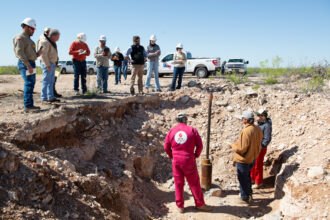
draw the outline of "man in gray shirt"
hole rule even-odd
[[[159,74],[158,70],[159,62],[159,57],[161,53],[159,45],[156,44],[156,40],[157,40],[155,35],[151,35],[150,38],[150,43],[147,47],[147,55],[148,59],[147,68],[147,78],[145,84],[146,92],[149,92],[150,82],[152,75],[153,72],[154,74],[156,90],[157,92],[161,92],[159,81]]]
[[[102,35],[99,37],[100,45],[96,47],[94,53],[94,57],[96,58],[97,74],[97,88],[101,90],[102,89],[103,89],[103,93],[108,93],[108,77],[109,61],[111,54],[110,50],[106,45],[106,36]]]

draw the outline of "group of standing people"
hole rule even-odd
[[[258,125],[255,125],[254,113],[248,110],[243,112],[240,117],[244,125],[244,127],[240,133],[237,141],[229,146],[234,152],[234,160],[237,171],[237,176],[240,186],[240,198],[238,203],[244,205],[248,205],[252,203],[252,183],[257,184],[253,188],[258,189],[262,187],[263,179],[263,161],[269,144],[271,140],[272,130],[272,123],[265,109],[261,109],[256,113]],[[201,154],[203,147],[201,137],[196,129],[187,125],[188,119],[186,113],[179,113],[176,117],[177,125],[170,130],[166,136],[164,144],[164,149],[168,156],[172,161],[172,169],[175,186],[175,200],[179,213],[184,213],[184,199],[183,195],[185,182],[183,178],[186,178],[195,201],[195,207],[201,211],[211,211],[213,208],[205,204],[203,193],[200,185],[200,181],[196,164],[196,160]]]
[[[43,72],[41,98],[43,103],[47,104],[60,101],[59,99],[62,95],[57,93],[55,87],[57,79],[55,72],[59,58],[58,57],[57,42],[60,37],[60,32],[55,29],[46,28],[40,37],[37,47],[31,38],[36,28],[36,23],[34,19],[30,18],[26,18],[21,22],[22,32],[14,37],[13,41],[15,54],[18,59],[18,68],[24,81],[24,107],[26,111],[41,109],[35,106],[33,100],[33,94],[36,78],[36,59],[40,57]],[[102,35],[98,38],[100,43],[94,50],[94,56],[96,60],[97,72],[97,88],[104,93],[109,93],[108,86],[108,76],[110,60],[114,62],[115,80],[115,84],[121,83],[121,72],[126,80],[127,74],[128,64],[131,64],[131,74],[130,91],[131,95],[135,95],[134,83],[137,77],[138,91],[139,94],[144,94],[143,87],[145,87],[145,90],[148,94],[152,77],[154,75],[156,91],[161,92],[161,87],[159,81],[159,58],[161,54],[161,50],[158,44],[156,44],[157,39],[155,35],[150,35],[149,44],[146,49],[140,44],[140,36],[133,36],[133,44],[123,55],[120,51],[119,47],[116,47],[114,53],[112,54],[109,47],[105,46],[107,41],[106,36]],[[73,89],[76,95],[80,94],[79,89],[79,82],[80,80],[81,92],[83,94],[87,93],[86,78],[87,70],[86,61],[86,57],[90,55],[90,50],[86,42],[87,38],[85,33],[79,33],[76,40],[72,42],[69,49],[69,53],[72,57],[74,73]],[[173,79],[171,84],[170,91],[181,88],[183,75],[187,58],[183,51],[183,46],[180,42],[176,47],[176,52],[173,57],[174,65]],[[147,78],[143,86],[144,66],[147,60]]]

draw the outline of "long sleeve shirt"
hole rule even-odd
[[[165,138],[164,149],[168,155],[171,159],[175,159],[175,157],[193,157],[198,158],[202,152],[203,146],[201,138],[196,129],[183,123],[179,123],[179,124],[170,130]]]
[[[125,56],[125,57],[132,58],[130,56],[132,52],[132,48],[130,48],[132,47],[128,48],[126,53]],[[144,57],[147,57],[148,55],[146,51],[144,49],[143,53]]]
[[[146,50],[148,59],[150,62],[157,62],[159,61],[159,57],[161,53],[160,47],[156,44],[154,45],[148,45],[147,48],[147,52]]]
[[[264,122],[259,122],[258,120],[258,124],[261,129],[263,133],[263,138],[261,142],[261,147],[264,148],[268,146],[271,141],[272,137],[272,123],[271,119],[267,118],[268,119]]]
[[[78,40],[71,43],[69,51],[69,55],[72,55],[73,57],[73,59],[80,61],[84,61],[86,60],[86,56],[88,56],[90,55],[90,51],[87,44]],[[82,54],[78,51],[81,49],[84,51],[86,51],[86,53]]]
[[[185,53],[178,54],[180,53],[176,52],[173,57],[174,65],[176,67],[185,67],[185,64],[187,60],[186,55]]]
[[[28,35],[23,32],[14,37],[13,42],[14,46],[14,50],[16,57],[20,59],[26,67],[30,65],[29,61],[33,61],[34,62],[37,58],[36,46],[34,42],[35,41],[32,41]]]
[[[234,150],[234,161],[237,162],[241,163],[250,164],[255,160],[260,152],[261,148],[261,141],[263,137],[263,134],[261,130],[258,126],[249,124],[246,124],[243,129],[240,133],[238,140],[233,144],[231,145],[233,150]]]
[[[102,48],[101,46],[97,46],[94,51],[94,56],[96,59],[96,66],[98,67],[100,66],[109,67],[109,60],[111,57],[111,53],[109,48],[109,56],[108,54],[108,56],[104,56],[103,53],[105,48],[107,48],[109,47],[106,47],[106,46]]]

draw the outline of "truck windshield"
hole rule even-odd
[[[229,59],[228,63],[229,62],[233,62],[234,63],[239,62],[243,62],[243,59]]]

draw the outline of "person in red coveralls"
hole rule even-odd
[[[87,91],[86,82],[86,74],[87,70],[86,63],[86,56],[90,56],[90,51],[87,44],[86,43],[86,35],[83,33],[81,33],[77,35],[78,40],[75,41],[71,43],[69,51],[69,55],[73,55],[74,78],[74,90],[77,96],[79,93],[79,74],[81,77],[81,84],[82,92],[84,95]]]
[[[202,151],[203,147],[201,138],[196,129],[192,127],[187,125],[187,117],[185,113],[179,113],[176,118],[176,119],[179,124],[177,125],[169,131],[165,139],[164,148],[170,159],[172,159],[172,168],[175,186],[175,194],[176,204],[180,213],[183,213],[184,209],[184,197],[183,199],[184,186],[185,182],[184,179],[185,177],[189,185],[195,201],[195,205],[198,210],[205,211],[211,211],[212,207],[205,205],[203,193],[200,185],[200,181],[195,159],[199,157]]]

